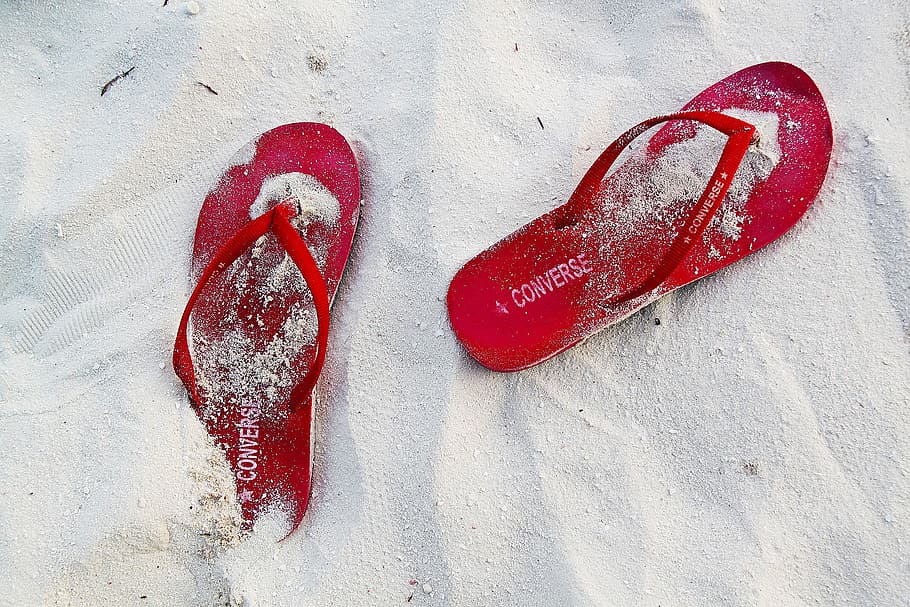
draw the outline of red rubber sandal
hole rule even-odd
[[[287,514],[292,532],[299,524],[307,508],[310,492],[312,459],[311,440],[313,392],[325,360],[329,329],[329,311],[351,249],[360,209],[360,185],[356,159],[348,143],[337,131],[323,124],[297,122],[269,130],[240,152],[203,203],[196,230],[192,272],[198,281],[181,319],[174,350],[174,369],[188,391],[194,409],[213,439],[223,449],[234,476],[245,530],[250,530],[258,517],[273,510]]]
[[[670,292],[734,263],[783,235],[802,217],[820,190],[828,168],[832,145],[831,123],[822,95],[809,76],[791,64],[772,62],[743,69],[702,92],[680,112],[647,120],[624,133],[598,157],[566,204],[529,223],[465,264],[452,280],[447,299],[450,323],[469,354],[484,366],[497,371],[516,371],[536,365],[624,318]],[[660,123],[666,123],[650,140],[607,177],[609,168],[631,141]],[[700,125],[705,125],[725,136],[725,140]]]

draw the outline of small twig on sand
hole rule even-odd
[[[163,6],[167,6],[169,1],[170,0],[164,0],[162,7]]]
[[[111,86],[120,80],[124,78],[130,74],[135,68],[135,65],[124,72],[120,73],[109,81],[102,87],[100,95],[104,96]]]
[[[203,87],[211,93],[215,95],[216,95],[220,94],[210,86],[200,81],[197,81],[197,84]]]
[[[519,50],[519,48],[517,42],[515,44],[515,52],[518,52]]]
[[[544,126],[540,117],[538,115],[537,120],[542,130],[544,129]]]

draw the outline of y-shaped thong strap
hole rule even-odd
[[[692,210],[678,235],[651,275],[632,289],[601,302],[602,308],[632,300],[653,290],[665,281],[679,266],[702,235],[721,204],[753,138],[755,127],[744,121],[715,111],[688,111],[652,118],[633,127],[623,134],[600,155],[582,179],[569,201],[569,205],[590,201],[612,164],[633,140],[657,124],[674,120],[692,120],[706,124],[725,134],[729,137],[715,170],[705,190]]]
[[[329,302],[324,279],[306,244],[290,221],[296,214],[296,209],[290,206],[287,200],[248,223],[220,248],[204,270],[186,306],[179,327],[173,355],[174,369],[186,387],[195,407],[201,408],[202,400],[199,395],[187,335],[190,315],[198,298],[211,278],[223,272],[262,236],[271,231],[299,269],[312,294],[316,309],[318,326],[316,354],[304,378],[291,392],[290,406],[292,411],[311,395],[324,364],[329,328]]]

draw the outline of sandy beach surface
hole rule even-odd
[[[403,605],[502,606],[906,605],[910,595],[910,9],[906,2],[689,0],[526,2],[382,2],[113,0],[94,2],[4,2],[0,7],[0,513],[0,605],[297,606]],[[620,132],[647,117],[676,110],[702,89],[740,68],[771,59],[792,62],[811,74],[828,100],[835,140],[830,172],[817,201],[792,232],[752,257],[671,295],[543,365],[514,375],[489,373],[466,356],[449,329],[443,298],[453,273],[477,252],[565,200],[591,162]],[[237,539],[232,480],[169,365],[175,331],[189,291],[192,238],[201,201],[235,152],[263,131],[295,120],[331,123],[351,141],[361,161],[364,205],[355,248],[333,310],[333,330],[317,408],[315,482],[311,506],[299,530],[280,544],[281,521],[265,518],[248,538]]]

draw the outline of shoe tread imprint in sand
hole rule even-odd
[[[174,191],[164,195],[156,194],[144,199],[141,208],[107,217],[92,225],[91,231],[67,231],[61,226],[53,237],[58,241],[43,254],[44,269],[36,278],[38,289],[37,305],[28,309],[14,327],[13,351],[42,357],[50,356],[74,344],[130,305],[130,296],[141,289],[154,270],[172,258],[174,247],[179,244],[177,227],[182,218],[177,210],[178,203],[172,198]],[[103,250],[104,256],[95,256]]]

